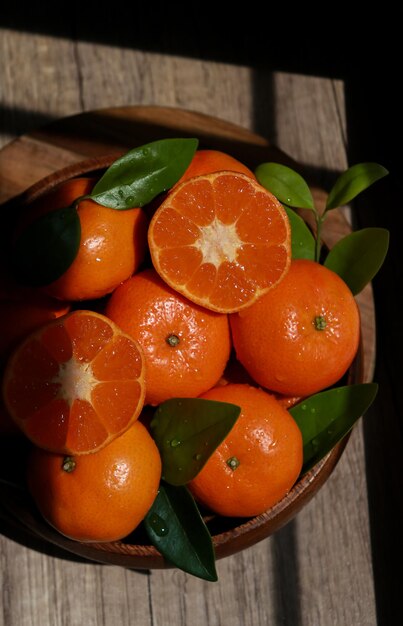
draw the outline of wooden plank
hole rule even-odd
[[[51,120],[81,110],[78,83],[78,67],[76,62],[75,47],[71,41],[10,30],[2,29],[0,39],[0,56],[2,60],[1,78],[2,96],[2,123],[0,129],[0,145],[3,145],[15,137]]]

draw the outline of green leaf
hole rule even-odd
[[[192,496],[186,487],[176,487],[161,483],[158,494],[150,510],[144,520],[144,525],[151,542],[172,564],[186,572],[208,581],[218,581],[215,565],[215,556],[211,536],[203,520]]]
[[[358,294],[372,279],[379,270],[383,263],[388,250],[389,238],[389,231],[382,228],[366,228],[355,232],[348,235],[335,244],[328,254],[325,260],[324,265],[338,274],[346,283],[354,295]]]
[[[11,261],[14,274],[22,283],[34,286],[41,286],[49,284],[58,278],[70,267],[78,252],[80,241],[81,231],[80,220],[76,209],[73,205],[69,207],[58,209],[42,216],[27,227],[19,236],[13,244]]]
[[[363,191],[375,182],[388,174],[388,171],[382,166],[376,163],[360,163],[351,167],[343,173],[337,180],[330,192],[327,199],[326,210],[334,209],[348,203]]]
[[[115,209],[125,209],[144,206],[160,193],[167,190],[173,186],[187,169],[198,146],[198,140],[193,138],[163,139],[136,148],[130,151],[113,163],[94,187],[90,195],[92,199],[101,205]]]
[[[232,404],[210,400],[193,398],[173,398],[162,403],[156,411],[151,424],[151,428],[162,458],[162,475],[165,481],[173,485],[183,485],[192,480],[201,469],[214,451],[233,427],[240,413],[240,408]]]
[[[290,168],[281,164],[269,162],[261,164],[255,169],[255,174],[259,183],[267,189],[279,200],[283,203],[291,207],[315,210],[314,203],[310,190],[306,182],[301,175]]]
[[[356,422],[367,410],[375,398],[379,386],[374,383],[365,383],[331,389],[314,395],[303,401],[289,410],[301,430],[303,438],[303,474],[317,463],[350,431]]]
[[[305,221],[292,209],[288,207],[284,207],[288,216],[291,228],[292,259],[296,259],[300,258],[304,259],[315,260],[315,239]]]

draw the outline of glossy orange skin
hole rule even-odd
[[[173,397],[195,397],[217,383],[223,372],[229,356],[231,344],[228,319],[226,315],[212,312],[192,303],[166,285],[154,270],[150,269],[140,272],[126,281],[113,292],[104,311],[122,330],[137,340],[143,349],[146,365],[146,403],[155,405]],[[177,345],[172,346],[166,340],[171,337],[179,339]]]
[[[196,151],[189,166],[178,182],[178,184],[193,177],[225,170],[233,171],[242,173],[256,179],[254,173],[244,164],[230,155],[218,150],[202,149]]]
[[[75,540],[89,542],[104,542],[122,539],[135,529],[145,516],[153,503],[158,490],[161,473],[161,460],[156,444],[146,429],[140,422],[136,422],[122,435],[98,452],[74,458],[76,465],[72,472],[68,472],[63,469],[64,456],[34,448],[28,463],[27,479],[29,489],[43,517],[62,534]]]
[[[45,288],[46,293],[54,297],[64,300],[76,301],[100,298],[111,292],[122,282],[133,274],[138,268],[145,256],[146,248],[148,220],[143,210],[139,208],[124,210],[116,210],[104,207],[90,200],[82,200],[77,207],[81,226],[81,237],[79,251],[72,264],[62,276]]]
[[[274,288],[248,309],[230,317],[233,341],[237,357],[255,381],[266,388],[288,396],[308,396],[337,383],[350,366],[357,352],[360,338],[360,318],[358,306],[350,290],[341,278],[329,269],[315,262],[301,259],[292,261],[290,269],[284,279]],[[315,318],[321,316],[326,320],[326,327],[319,331],[315,326]]]
[[[281,500],[293,486],[301,471],[303,458],[302,443],[302,435],[291,415],[279,404],[273,396],[262,390],[245,384],[230,384],[210,390],[200,396],[202,398],[232,403],[241,407],[241,413],[235,425],[198,474],[189,484],[189,488],[198,501],[216,513],[225,516],[253,516],[261,514]],[[232,469],[228,461],[239,464]]]
[[[79,200],[90,193],[96,181],[94,178],[82,177],[65,181],[30,203],[18,221],[16,229],[17,234],[35,219],[51,211],[70,206],[77,201],[77,207],[81,229],[81,237],[78,253],[72,264],[61,277],[43,289],[44,292],[55,298],[68,301],[79,301],[99,298],[111,292],[119,284],[135,272],[144,259],[147,246],[147,237],[148,219],[142,209],[116,210],[104,207],[88,199]]]

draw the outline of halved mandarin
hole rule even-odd
[[[42,327],[27,337],[13,353],[6,367],[3,390],[6,407],[12,418],[29,439],[39,447],[61,454],[77,455],[95,452],[126,431],[139,415],[144,404],[145,390],[145,371],[144,358],[139,344],[105,316],[94,312],[81,310],[70,313],[63,317]]]
[[[191,178],[174,188],[157,210],[150,223],[148,238],[153,265],[165,282],[190,300],[211,310],[223,313],[235,312],[249,306],[281,280],[288,270],[291,258],[290,226],[286,212],[278,200],[255,180],[241,173],[222,171]]]

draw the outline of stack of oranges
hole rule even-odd
[[[161,456],[141,414],[144,406],[155,406],[172,397],[201,397],[240,405],[242,411],[233,429],[188,486],[198,501],[220,515],[249,516],[261,514],[290,491],[302,468],[302,435],[287,409],[292,402],[335,384],[351,365],[358,348],[360,323],[357,305],[347,286],[335,273],[310,260],[291,260],[290,225],[283,207],[272,194],[261,186],[246,165],[219,151],[198,150],[185,174],[157,206],[115,211],[86,198],[77,204],[82,233],[78,254],[67,272],[47,287],[35,290],[19,287],[5,276],[1,287],[0,316],[6,339],[0,344],[4,405],[0,413],[2,424],[16,425],[34,444],[28,465],[28,485],[37,505],[46,520],[66,536],[82,541],[113,541],[127,536],[144,518],[156,497],[161,477]],[[94,179],[70,179],[31,206],[31,218],[70,204],[91,191]]]

